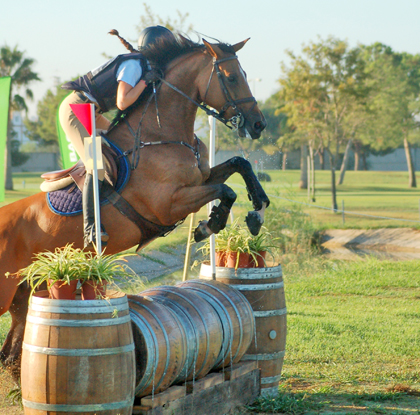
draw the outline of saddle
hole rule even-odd
[[[44,179],[40,187],[43,192],[52,192],[66,187],[73,183],[82,191],[86,175],[86,170],[82,160],[79,160],[75,165],[67,169],[48,172],[41,175],[41,178]],[[117,154],[108,144],[102,144],[102,152],[104,161],[105,173],[105,180],[113,187],[117,181],[118,169],[116,161]]]

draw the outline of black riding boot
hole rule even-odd
[[[96,233],[95,224],[94,203],[93,178],[91,173],[86,173],[86,176],[83,191],[83,196],[82,200],[83,204],[84,235],[84,248],[93,248],[93,244],[96,244]],[[109,237],[102,225],[101,226],[101,238],[102,246],[105,247]],[[103,182],[99,181],[99,191]]]

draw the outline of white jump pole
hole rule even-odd
[[[215,167],[215,143],[216,121],[213,116],[209,116],[210,133],[209,146],[209,164],[210,168]],[[215,249],[215,236],[213,233],[210,237],[210,260],[212,279],[215,280],[216,278],[216,272]],[[210,215],[212,208],[216,204],[212,200],[208,205],[208,214]]]
[[[100,208],[99,188],[98,179],[98,168],[103,168],[102,157],[101,141],[101,137],[96,137],[95,104],[90,104],[92,128],[91,144],[92,142],[91,153],[90,150],[90,146],[85,144],[85,150],[88,154],[86,156],[87,164],[90,164],[89,161],[93,161],[92,165],[93,177],[94,203],[95,222],[96,234],[96,244],[97,254],[101,255],[102,251],[101,238],[101,231]]]

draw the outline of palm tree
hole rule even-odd
[[[32,71],[32,66],[35,62],[34,59],[25,57],[25,52],[19,51],[16,45],[13,49],[7,46],[0,48],[0,77],[11,76],[11,85],[12,91],[10,95],[9,116],[9,128],[6,148],[5,165],[5,188],[8,190],[13,190],[11,163],[11,115],[12,111],[28,110],[25,99],[33,99],[33,92],[26,86],[31,82],[40,80],[37,73]],[[24,97],[18,93],[24,87]]]

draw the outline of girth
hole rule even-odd
[[[139,251],[145,243],[150,241],[159,237],[165,236],[176,228],[181,223],[186,219],[180,221],[173,225],[167,226],[154,223],[145,218],[140,214],[110,185],[105,180],[100,194],[107,199],[120,213],[134,223],[138,227],[142,234],[142,239],[144,239],[144,244],[139,241],[139,245],[135,251]]]

